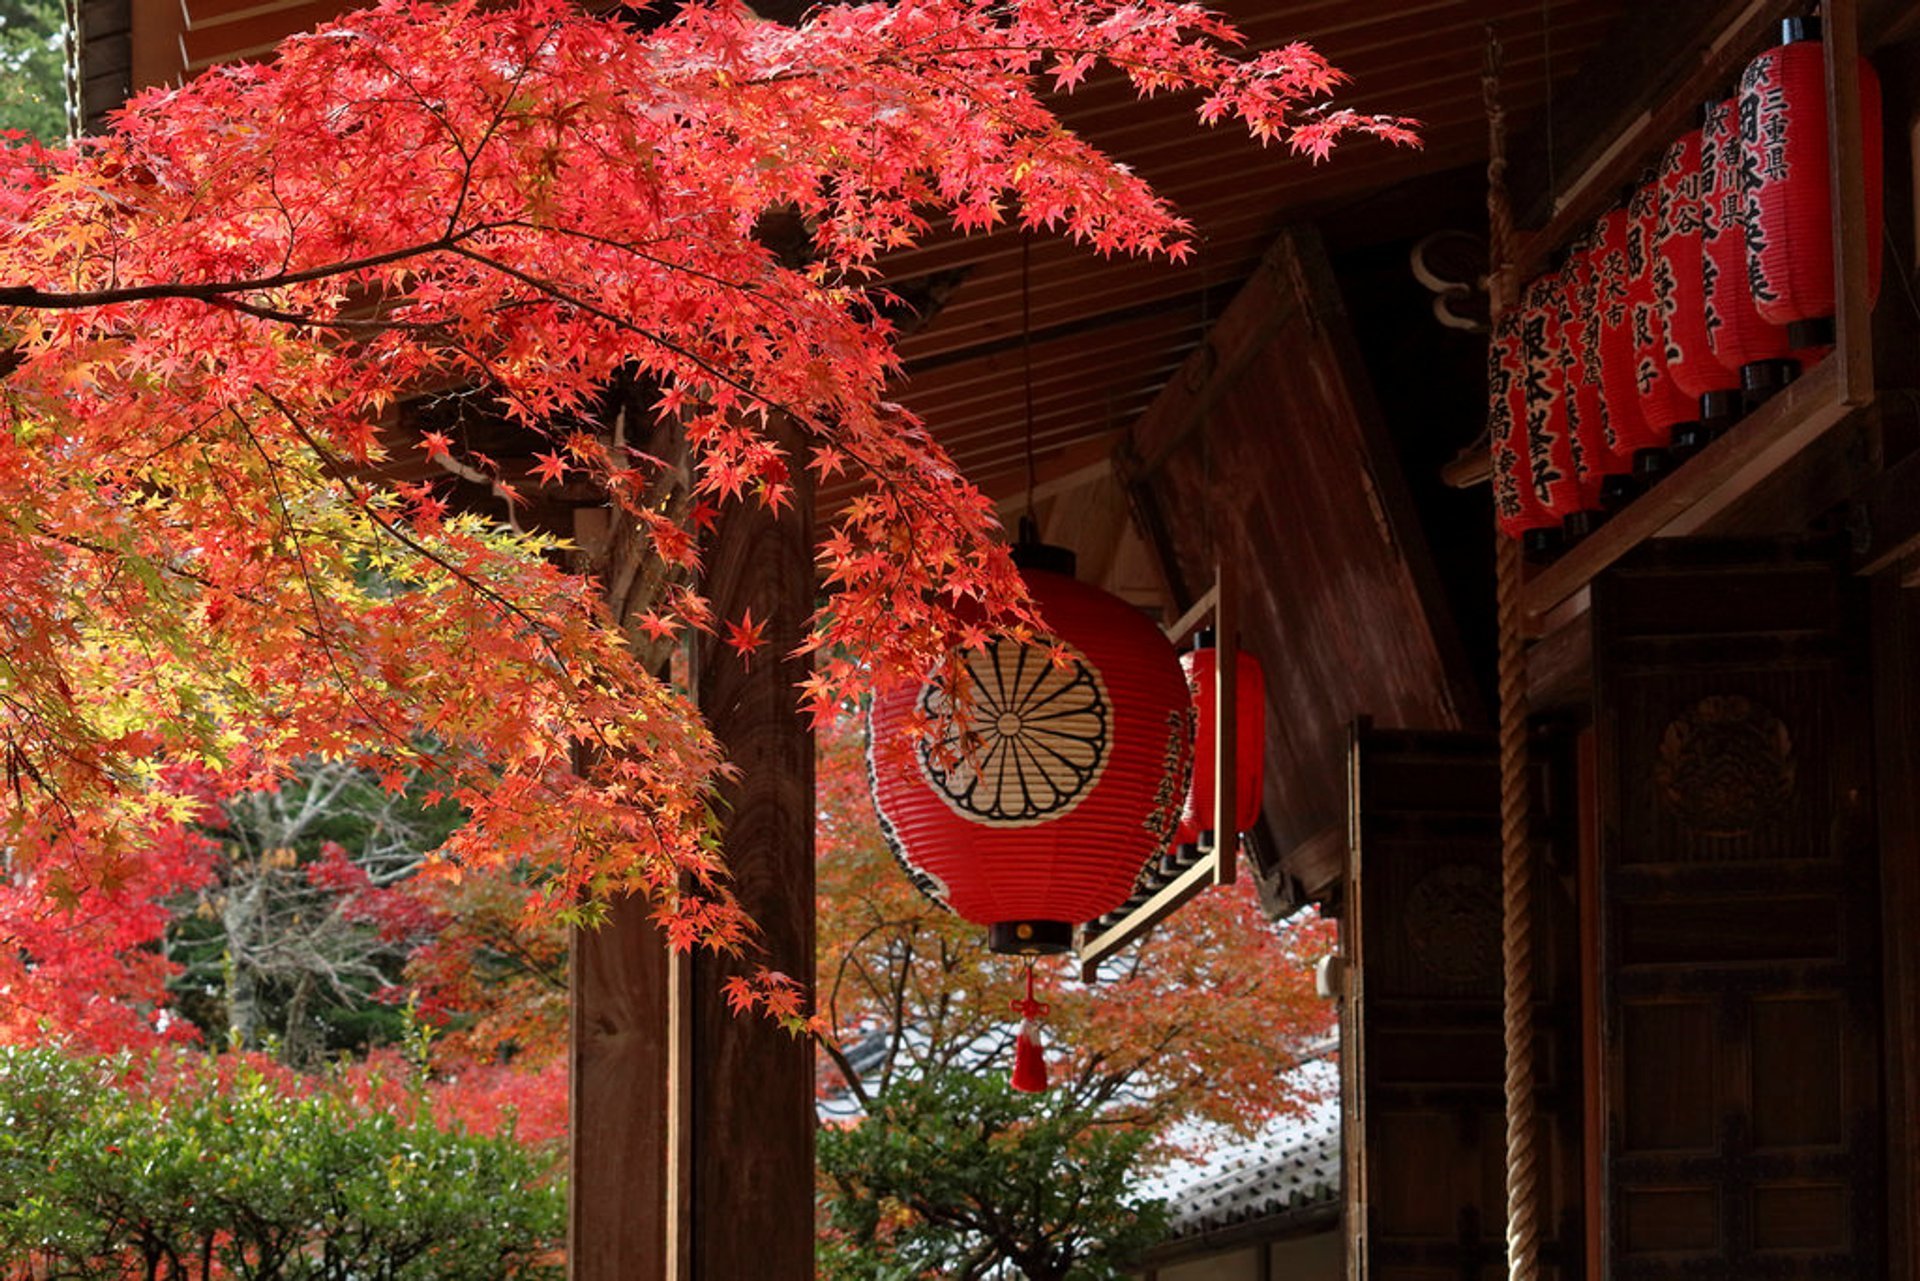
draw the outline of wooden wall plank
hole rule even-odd
[[[1294,850],[1345,819],[1344,752],[1349,722],[1367,714],[1384,727],[1451,728],[1473,722],[1477,696],[1431,582],[1423,581],[1424,537],[1407,501],[1397,458],[1375,420],[1371,396],[1353,355],[1344,308],[1316,237],[1301,231],[1282,238],[1215,327],[1209,341],[1133,428],[1124,452],[1139,511],[1150,516],[1149,541],[1164,550],[1170,598],[1179,605],[1184,587],[1211,581],[1217,556],[1251,567],[1242,596],[1242,642],[1268,669],[1268,772],[1264,807],[1283,869]]]
[[[1348,970],[1342,1022],[1347,1234],[1350,1281],[1495,1281],[1504,1276],[1505,1136],[1498,774],[1492,740],[1486,735],[1380,731],[1362,724],[1353,736],[1349,768],[1351,845],[1341,952]],[[1570,898],[1543,864],[1536,889],[1537,972],[1535,1018],[1544,1196],[1543,1278],[1580,1277],[1580,1149],[1578,990],[1569,979],[1577,940]]]
[[[1873,582],[1874,679],[1879,810],[1887,1056],[1888,1274],[1892,1281],[1920,1280],[1920,936],[1913,924],[1920,916],[1920,791],[1912,782],[1920,776],[1920,595],[1902,586],[1897,568]]]
[[[1885,1276],[1879,941],[1870,706],[1859,583],[1824,561],[1779,546],[1688,541],[1652,546],[1594,583],[1593,599],[1607,1108],[1605,1276],[1622,1281],[1686,1276],[1704,1281]]]

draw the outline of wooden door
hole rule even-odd
[[[1610,1279],[1874,1278],[1882,1275],[1881,1115],[1870,714],[1859,586],[1824,563],[1771,548],[1685,543],[1639,557],[1596,582],[1594,596],[1606,1121],[1604,1246]]]
[[[1346,1227],[1350,1281],[1491,1281],[1504,1275],[1505,1154],[1498,775],[1492,738],[1469,733],[1384,731],[1361,724],[1352,736],[1349,764],[1349,864],[1342,902],[1342,949],[1347,968],[1342,1030]],[[1578,1119],[1567,1084],[1570,1039],[1552,1013],[1558,974],[1553,945],[1544,943],[1538,988],[1542,1139],[1548,1149],[1549,1235],[1567,1222],[1562,1206],[1577,1207],[1578,1196],[1562,1173],[1572,1159],[1564,1118]],[[1568,915],[1543,863],[1539,937],[1554,917]],[[1546,1274],[1564,1278],[1562,1250],[1549,1242]]]

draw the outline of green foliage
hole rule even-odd
[[[65,96],[63,20],[59,0],[0,0],[0,130],[17,129],[50,144],[64,141],[67,131]]]
[[[489,1139],[438,1125],[408,1088],[370,1078],[303,1093],[235,1058],[77,1059],[49,1050],[0,1050],[0,1277],[145,1277],[416,1281],[453,1281],[559,1277],[557,1258],[564,1225],[564,1192],[551,1174],[552,1157],[506,1136]]]
[[[1098,1116],[1053,1094],[1016,1095],[998,1073],[947,1071],[892,1086],[861,1124],[820,1134],[819,1164],[830,1189],[822,1202],[828,1229],[820,1244],[820,1275],[840,1281],[900,1281],[935,1276],[963,1281],[1001,1275],[1010,1267],[1033,1281],[1103,1281],[1121,1276],[1143,1250],[1163,1239],[1166,1223],[1163,1205],[1131,1194],[1128,1179],[1151,1135],[1144,1131],[1101,1124]]]

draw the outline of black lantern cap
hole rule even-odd
[[[1035,569],[1071,577],[1076,577],[1077,557],[1073,549],[1041,542],[1037,524],[1031,515],[1021,517],[1018,539],[1009,551],[1016,567],[1023,569]]]

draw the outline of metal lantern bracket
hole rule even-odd
[[[1233,884],[1237,878],[1239,842],[1236,787],[1237,709],[1237,611],[1229,564],[1223,560],[1216,565],[1214,585],[1163,632],[1177,646],[1205,627],[1211,627],[1215,634],[1213,839],[1200,858],[1119,919],[1095,933],[1088,924],[1075,931],[1083,982],[1094,982],[1101,962],[1141,937],[1205,888]]]

